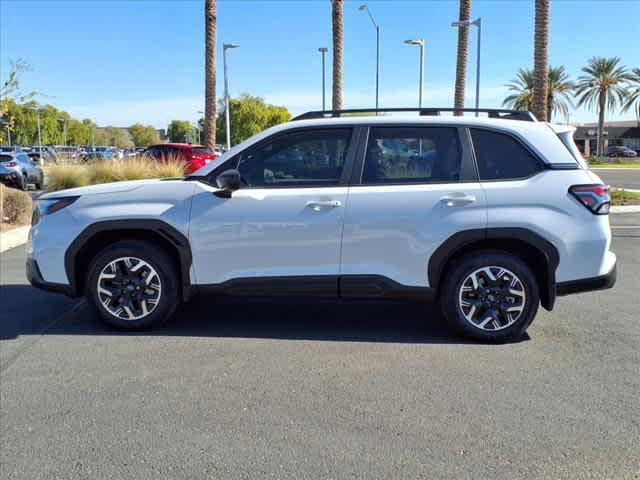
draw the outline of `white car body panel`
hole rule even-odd
[[[193,200],[189,237],[191,243],[195,272],[194,281],[201,284],[221,283],[229,279],[268,276],[317,275],[337,275],[339,270],[340,245],[347,192],[347,187],[312,188],[242,189],[235,191],[231,199],[222,199],[213,195],[214,188],[201,184]],[[340,202],[339,206],[314,206],[309,202]]]
[[[375,274],[385,276],[403,285],[423,287],[429,286],[427,275],[428,261],[432,254],[447,238],[461,230],[484,228],[487,222],[485,195],[479,183],[449,183],[424,185],[362,186],[353,186],[349,192],[342,246],[341,274]],[[446,197],[459,198],[464,196],[473,197],[474,201],[470,203],[442,200]]]

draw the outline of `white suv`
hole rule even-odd
[[[611,287],[615,282],[616,256],[610,251],[609,202],[608,188],[588,169],[572,142],[572,128],[539,123],[527,112],[484,110],[489,117],[439,116],[439,110],[423,109],[418,117],[378,116],[347,116],[340,112],[312,112],[256,135],[189,177],[105,184],[57,192],[39,198],[28,243],[27,276],[34,286],[75,296],[85,295],[103,318],[114,327],[130,329],[146,328],[160,324],[196,292],[352,297],[439,299],[446,319],[466,335],[486,341],[504,341],[519,336],[533,320],[539,304],[551,311],[557,295]]]

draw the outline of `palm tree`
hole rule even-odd
[[[631,108],[635,105],[636,114],[640,119],[640,68],[635,68],[630,75],[630,84],[631,89],[628,93],[628,97],[626,102],[624,105],[624,112]]]
[[[592,57],[582,71],[586,74],[579,77],[576,86],[576,94],[579,98],[577,106],[586,106],[591,109],[598,109],[598,130],[597,153],[600,157],[604,152],[603,133],[606,109],[612,110],[623,104],[627,99],[627,92],[624,84],[632,78],[625,66],[620,65],[620,58],[616,57],[609,58],[597,57]]]
[[[458,42],[457,49],[456,72],[455,88],[454,93],[454,108],[464,108],[465,86],[468,52],[468,44],[469,26],[462,26],[458,28]],[[471,9],[471,0],[460,0],[459,5],[459,22],[470,21]],[[462,115],[462,112],[456,112],[455,115]]]
[[[565,116],[569,113],[569,108],[574,106],[570,96],[575,85],[570,80],[563,65],[559,67],[549,67],[548,81],[547,108],[547,120],[551,121],[553,114],[561,114]],[[534,74],[532,69],[518,69],[517,77],[506,85],[509,91],[515,92],[505,98],[502,105],[515,109],[532,111],[534,104],[533,94],[534,82]]]
[[[216,140],[216,27],[217,15],[216,0],[205,0],[205,103],[204,126],[204,144],[212,148],[214,147]]]
[[[533,112],[539,120],[546,121],[548,109],[547,103],[548,97],[548,46],[549,24],[549,0],[535,0],[535,24],[534,55]]]
[[[344,24],[343,15],[343,0],[331,0],[332,8],[332,23],[333,45],[333,66],[332,89],[332,109],[337,110],[342,109],[343,103],[343,39]]]

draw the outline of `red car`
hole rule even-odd
[[[166,160],[175,159],[186,162],[185,173],[189,174],[197,170],[212,161],[216,159],[217,155],[212,149],[206,146],[182,143],[165,143],[151,146],[144,150],[143,155],[150,157],[159,161]]]

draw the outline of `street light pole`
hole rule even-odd
[[[481,47],[481,30],[482,20],[480,16],[476,20],[472,21],[467,20],[463,21],[453,22],[450,26],[459,28],[462,27],[477,26],[477,48],[476,81],[476,90],[475,107],[476,109],[475,116],[478,116],[479,102],[480,81]]]
[[[324,111],[326,110],[326,106],[325,99],[326,101],[325,84],[325,56],[328,50],[329,49],[325,47],[321,47],[317,49],[321,53],[322,61],[322,110]]]
[[[370,10],[366,4],[359,5],[359,10],[367,12],[376,30],[376,86],[375,101],[376,109],[380,108],[379,107],[379,82],[380,60],[380,26],[376,22]]]
[[[198,139],[197,143],[200,144],[201,142],[201,137],[200,139],[201,134],[201,130],[199,126],[199,119],[200,121],[199,117],[196,121],[196,126],[198,133]],[[197,111],[198,114],[203,115],[204,115],[204,112],[202,111]]]
[[[410,40],[405,40],[405,44],[410,45],[418,45],[420,48],[419,71],[419,80],[418,101],[418,105],[420,109],[422,107],[423,89],[423,82],[424,60],[424,39],[408,39]]]
[[[41,159],[42,157],[42,141],[41,132],[40,115],[40,111],[39,107],[35,106],[36,107],[28,107],[31,109],[36,111],[37,117],[37,124],[38,142],[38,146],[40,157]]]
[[[231,146],[230,121],[230,106],[228,85],[227,62],[227,53],[226,53],[228,49],[238,48],[240,46],[237,44],[228,44],[224,43],[223,46],[223,63],[224,73],[225,95],[225,100],[226,106],[225,110],[226,122],[226,144],[228,150]]]

